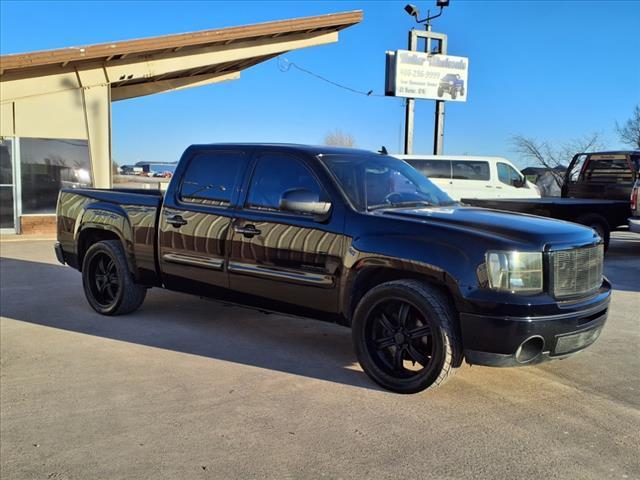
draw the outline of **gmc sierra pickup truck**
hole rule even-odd
[[[81,271],[85,295],[91,307],[105,316],[129,313],[141,306],[149,287],[161,287],[267,310],[331,321],[351,327],[355,354],[365,372],[380,385],[395,392],[412,393],[442,384],[462,362],[494,366],[528,365],[572,355],[596,341],[607,318],[611,286],[603,274],[603,242],[593,229],[566,222],[459,205],[407,163],[393,157],[354,149],[268,144],[191,145],[183,154],[165,195],[142,190],[65,189],[60,194],[57,207],[58,230],[55,250],[59,261]]]

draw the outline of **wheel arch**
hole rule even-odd
[[[452,276],[443,271],[413,270],[390,265],[367,264],[358,269],[347,283],[341,307],[343,316],[347,319],[347,324],[351,324],[353,314],[359,302],[367,292],[378,285],[395,280],[407,280],[411,279],[423,282],[442,292],[450,301],[455,311],[459,311],[459,301],[461,297],[458,286]]]
[[[84,257],[88,249],[96,242],[106,240],[117,240],[121,242],[130,272],[137,278],[137,271],[133,248],[133,238],[132,229],[126,212],[119,206],[101,202],[89,204],[85,209],[78,224],[79,227],[75,234],[78,262],[78,268],[81,272]]]

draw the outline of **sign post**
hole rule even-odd
[[[442,155],[443,150],[444,134],[445,106],[444,100],[436,100],[435,110],[434,129],[433,154],[436,155]],[[446,39],[444,45],[444,52],[443,50],[442,41],[440,44],[440,54],[446,54]],[[430,39],[427,39],[426,51],[430,53]],[[427,31],[431,32],[431,25],[427,23]]]
[[[387,72],[385,90],[386,95],[406,97],[404,148],[404,154],[411,154],[413,150],[413,139],[415,98],[436,100],[433,151],[434,155],[442,155],[444,130],[445,101],[466,101],[467,92],[468,58],[447,55],[447,36],[430,30],[429,24],[426,31],[412,29],[409,33],[408,50],[400,50],[393,52],[387,52]],[[425,39],[426,53],[418,51],[417,46],[419,39]],[[439,43],[435,52],[431,50],[432,41]]]
[[[415,102],[415,98],[407,98],[405,102],[405,120],[404,143],[404,154],[411,154],[413,150],[413,140],[414,122]],[[409,32],[408,45],[408,49],[412,52],[417,50],[418,37],[414,35],[414,28]]]

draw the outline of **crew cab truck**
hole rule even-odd
[[[442,384],[464,361],[477,365],[509,366],[528,365],[568,356],[587,347],[597,339],[607,318],[611,286],[603,274],[603,243],[593,230],[576,224],[459,205],[407,163],[393,157],[355,149],[269,144],[192,145],[184,152],[164,196],[146,191],[67,189],[60,192],[57,208],[58,229],[55,250],[59,261],[81,271],[84,292],[90,306],[103,315],[129,314],[142,305],[148,287],[160,287],[237,303],[258,309],[334,321],[351,328],[355,353],[364,371],[378,384],[395,392],[411,393]]]
[[[578,223],[591,227],[602,237],[607,249],[611,231],[626,225],[631,213],[629,200],[635,181],[639,178],[640,162],[640,151],[616,151],[610,152],[578,153],[574,156],[566,171],[561,191],[562,198],[550,197],[535,199],[518,199],[514,198],[492,199],[462,198],[462,201],[470,205],[542,216]]]

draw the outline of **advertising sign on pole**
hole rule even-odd
[[[468,58],[441,54],[430,54],[414,51],[399,50],[392,52],[387,52],[385,95],[421,99],[428,99],[464,102],[467,98],[468,84]]]

